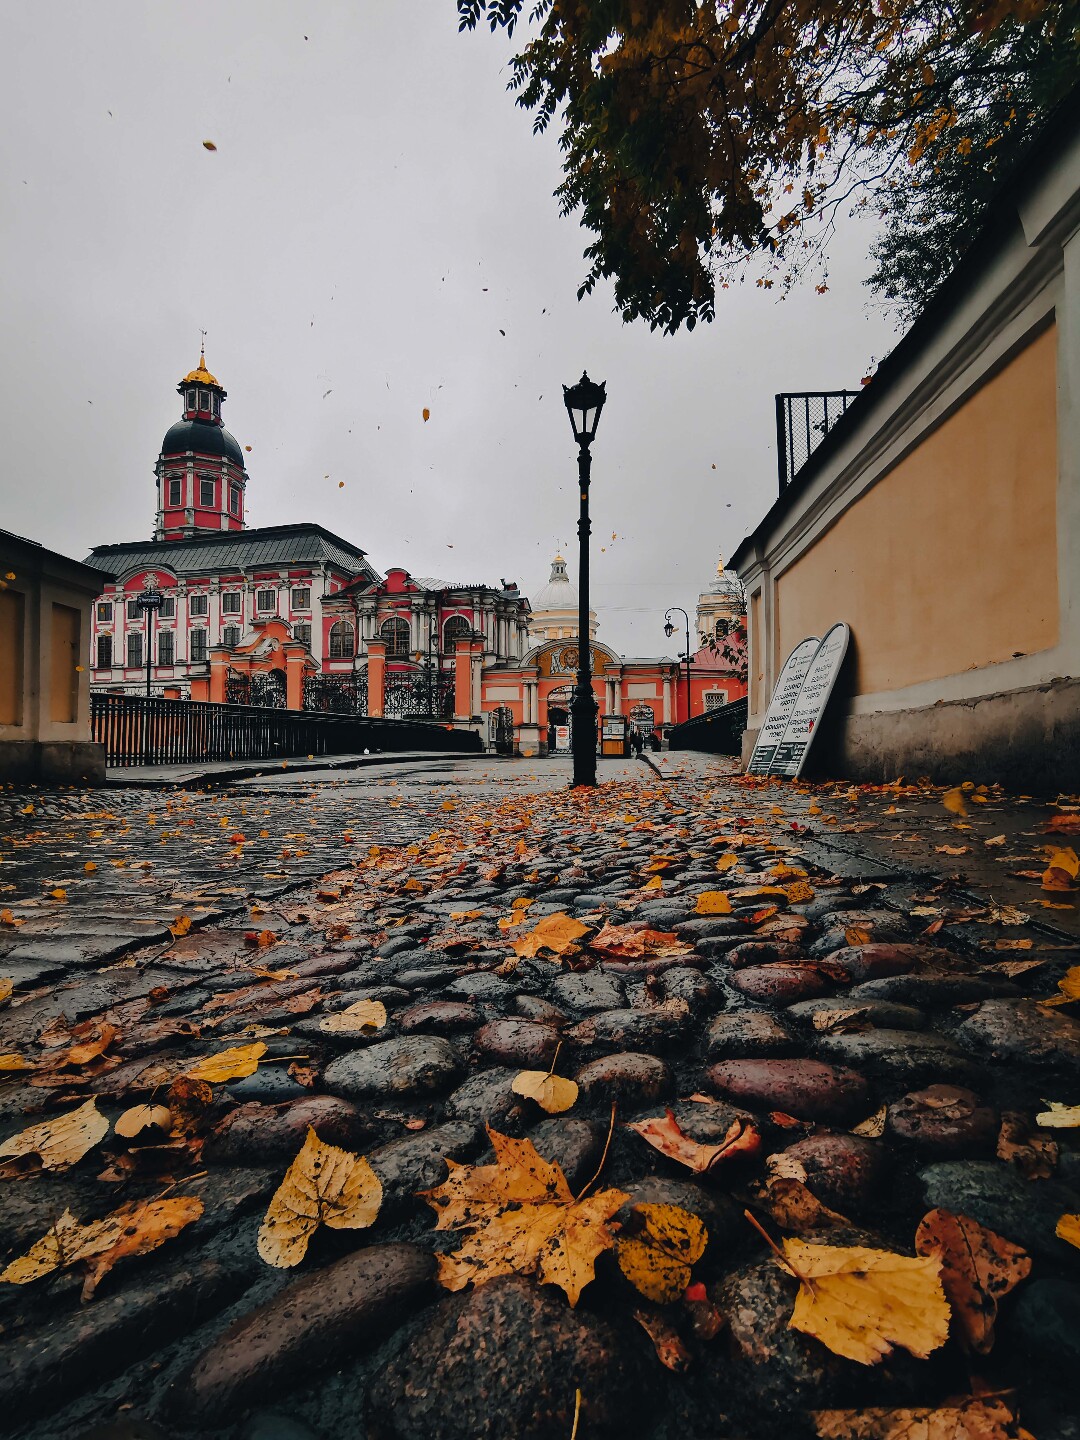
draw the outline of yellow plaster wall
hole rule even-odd
[[[1053,647],[1058,640],[1056,382],[1056,334],[1053,326],[1040,335],[860,499],[776,581],[778,664],[806,634],[823,634],[834,621],[846,620],[852,629],[856,655],[855,694],[870,694],[911,685]]]

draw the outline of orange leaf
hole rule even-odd
[[[1032,1261],[1023,1249],[967,1216],[957,1215],[940,1208],[928,1213],[920,1223],[914,1240],[917,1254],[937,1257],[941,1263],[941,1282],[952,1311],[954,1326],[963,1348],[978,1354],[987,1354],[992,1349],[998,1300],[1030,1274]]]
[[[721,1144],[706,1145],[695,1141],[680,1128],[671,1110],[667,1108],[664,1120],[652,1119],[628,1123],[627,1128],[637,1132],[649,1145],[698,1174],[708,1172],[722,1161],[738,1155],[749,1156],[757,1153],[761,1145],[761,1136],[754,1126],[740,1119],[734,1120]]]

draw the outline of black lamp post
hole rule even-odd
[[[163,596],[156,583],[156,576],[148,575],[144,584],[144,589],[136,596],[136,603],[143,612],[145,619],[146,669],[146,697],[150,699],[151,691],[153,625],[153,617],[162,606]]]
[[[578,672],[571,708],[572,724],[573,786],[596,786],[596,701],[592,688],[592,670],[589,593],[589,538],[591,531],[588,506],[591,469],[591,447],[606,398],[605,383],[593,383],[584,371],[581,380],[572,387],[563,386],[564,400],[578,447],[580,510],[578,527],[579,555]]]
[[[676,612],[683,614],[685,622],[686,646],[685,660],[686,664],[686,700],[687,720],[691,719],[691,663],[690,640],[690,627],[689,618],[686,611],[680,607],[669,607],[665,615],[664,633],[669,638],[674,634],[675,628],[670,619],[671,613]]]

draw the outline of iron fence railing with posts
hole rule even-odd
[[[706,712],[672,727],[668,733],[669,748],[673,750],[695,750],[716,754],[737,755],[741,752],[742,734],[746,727],[748,715],[748,700],[744,697],[728,704]]]
[[[454,711],[454,678],[452,674],[437,674],[433,671],[387,672],[384,684],[384,715],[389,718],[423,717],[438,720],[452,718]]]
[[[311,675],[305,679],[303,689],[303,707],[305,711],[324,712],[349,715],[366,716],[368,703],[368,674],[364,671],[340,675],[328,674]]]
[[[782,393],[775,395],[779,488],[782,493],[860,392],[843,390],[832,392]]]
[[[101,693],[91,693],[91,738],[105,747],[107,767],[156,766],[238,760],[410,750],[478,753],[483,749],[479,735],[423,720],[373,719],[358,716]]]

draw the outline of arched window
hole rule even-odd
[[[715,623],[714,636],[718,639],[724,638],[728,635],[730,627],[730,622],[725,619],[717,619]]]
[[[337,621],[330,627],[329,636],[329,658],[334,659],[352,658],[354,654],[354,634],[353,627],[346,621]]]
[[[381,626],[379,633],[385,644],[387,656],[400,658],[409,656],[410,628],[408,622],[399,618],[387,619]]]
[[[444,651],[454,654],[457,640],[471,633],[472,627],[467,618],[458,614],[449,618],[445,623],[443,632],[444,636]]]
[[[231,649],[236,648],[240,642],[240,630],[238,626],[232,625],[226,625],[223,630],[222,635],[222,644]]]

